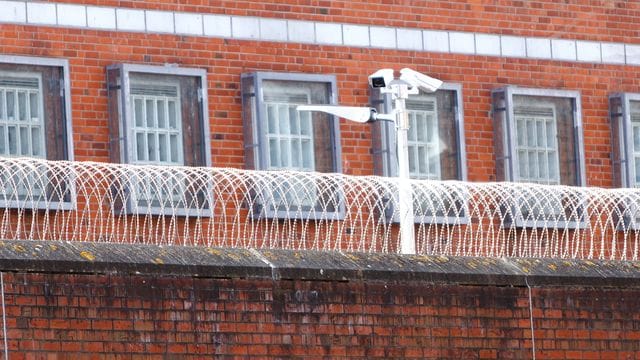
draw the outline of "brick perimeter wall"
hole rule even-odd
[[[405,283],[280,280],[200,279],[185,277],[155,277],[149,276],[4,273],[8,336],[11,359],[56,358],[200,358],[211,355],[241,358],[251,355],[262,358],[478,358],[521,359],[532,358],[528,292],[526,287],[438,285],[417,282]],[[541,287],[532,290],[536,357],[548,359],[636,359],[640,350],[640,288]]]

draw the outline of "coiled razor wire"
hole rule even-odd
[[[33,159],[1,159],[0,164],[0,239],[50,240],[246,248],[267,248],[358,251],[369,252],[397,252],[399,248],[398,179],[373,176],[354,176],[286,171],[256,171],[222,168],[142,166],[89,162],[56,162]],[[535,257],[638,260],[639,250],[640,208],[640,189],[622,189],[583,188],[516,183],[482,183],[410,180],[415,220],[415,240],[418,253],[433,255],[507,257]]]

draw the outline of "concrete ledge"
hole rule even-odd
[[[217,249],[202,247],[162,246],[131,244],[42,241],[0,240],[0,271],[52,272],[63,273],[132,273],[147,274],[188,275],[198,277],[224,277],[228,278],[271,277],[271,269],[248,249]]]
[[[355,253],[278,250],[261,250],[132,244],[92,243],[45,241],[5,240],[0,242],[0,271],[8,272],[141,274],[171,276],[182,276],[224,278],[250,278],[334,281],[380,281],[399,282],[416,281],[434,283],[511,286],[542,285],[564,285],[630,287],[640,287],[640,262],[550,259],[484,258]]]

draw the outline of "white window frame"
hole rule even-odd
[[[425,148],[428,154],[434,152],[439,154],[440,144],[437,136],[431,141],[420,141],[417,123],[422,119],[415,118],[421,113],[428,113],[425,111],[410,109],[408,104],[411,98],[406,100],[409,123],[408,135],[409,163],[413,162],[418,169],[419,167],[419,156],[420,148]],[[427,167],[426,172],[415,171],[410,173],[410,177],[414,179],[429,180],[441,180],[441,168],[440,161],[436,162],[435,171],[429,171],[429,156],[427,156]],[[439,123],[436,98],[432,95],[417,95],[421,100],[417,101],[424,102],[429,101],[433,103],[434,107],[433,111],[427,112],[434,118],[433,123],[433,128],[426,130],[433,132],[438,133],[438,127]],[[425,129],[429,127],[426,125]]]
[[[518,172],[521,181],[550,185],[560,185],[559,156],[559,145],[557,141],[557,117],[555,105],[547,102],[540,102],[530,108],[536,108],[545,110],[550,109],[552,116],[535,114],[516,114],[514,108],[514,116],[516,135],[515,152],[517,160]],[[535,128],[534,131],[538,130],[537,125],[541,122],[545,123],[543,129],[547,136],[544,147],[541,144],[529,145],[529,125],[532,121]],[[521,167],[527,168],[527,172],[530,172],[531,166],[528,155],[531,152],[536,153],[535,159],[542,152],[546,157],[546,166],[540,166],[538,161],[534,170],[539,173],[537,177],[531,175],[531,173],[526,175],[521,174]],[[524,122],[524,129],[526,129],[526,133],[520,134],[518,124],[520,121]],[[550,121],[553,132],[550,140],[547,130]],[[552,169],[548,160],[551,153],[555,169]],[[521,157],[520,153],[527,153],[527,157]],[[542,169],[546,177],[539,176]],[[522,136],[522,141],[527,144],[520,144],[520,136]],[[554,172],[552,178],[550,169]],[[540,140],[536,138],[535,143]]]
[[[462,89],[462,85],[457,83],[442,83],[440,90],[455,92],[455,128],[458,151],[457,167],[458,181],[467,181],[466,150],[464,128],[464,113]],[[398,162],[395,123],[387,121],[380,121],[373,125],[378,127],[382,151],[380,155],[382,160],[381,175],[388,177],[397,177],[398,171]],[[454,194],[450,199],[461,198],[463,215],[459,216],[448,216],[430,215],[414,216],[414,222],[419,223],[448,224],[456,224],[460,225],[469,223],[468,212],[468,206],[469,194],[463,192]],[[393,102],[390,94],[380,94],[370,89],[372,93],[372,104],[385,113],[391,113],[393,109]],[[391,206],[385,206],[385,215],[389,221],[399,222],[398,212]],[[426,98],[435,97],[434,94],[422,94],[418,96]],[[414,173],[411,179],[426,179],[424,178],[416,178]],[[440,119],[436,118],[436,123],[439,124]],[[438,117],[436,102],[435,112]],[[441,180],[433,178],[430,180]],[[417,209],[416,204],[413,209]]]
[[[0,79],[7,77],[18,78],[35,78],[37,81],[37,90],[39,119],[37,124],[33,124],[33,117],[27,120],[28,129],[32,129],[32,125],[37,125],[41,129],[39,139],[41,152],[38,156],[31,154],[22,155],[20,150],[20,146],[16,143],[16,154],[10,154],[9,145],[8,132],[0,132],[0,136],[5,136],[1,141],[5,144],[6,153],[0,153],[1,157],[28,157],[46,159],[45,127],[44,104],[44,98],[42,86],[42,78],[40,74],[27,72],[22,73],[18,72],[7,72],[0,70]],[[5,119],[2,115],[8,113],[8,108],[5,100],[8,88],[16,92],[23,90],[29,94],[30,91],[26,88],[21,89],[18,87],[4,87],[0,84],[0,94],[4,93],[4,96],[0,95],[0,119],[4,125],[8,126],[19,127],[25,123],[20,120],[18,116],[14,116],[14,120]],[[31,144],[29,152],[32,153],[33,146]],[[18,97],[13,101],[18,102]],[[30,108],[25,110],[30,113]],[[16,133],[18,139],[21,137]],[[28,100],[30,105],[31,100]]]
[[[272,167],[270,162],[267,115],[265,109],[263,81],[284,81],[306,83],[320,83],[329,85],[330,92],[327,104],[336,104],[337,95],[337,82],[335,75],[264,72],[242,73],[242,83],[248,80],[252,80],[253,94],[242,93],[243,98],[251,97],[250,105],[251,109],[251,115],[247,117],[247,108],[243,112],[245,130],[251,133],[252,144],[245,144],[245,151],[251,152],[254,170],[283,170],[285,169]],[[314,209],[297,209],[283,210],[266,207],[262,204],[255,204],[253,211],[254,216],[263,216],[267,218],[293,218],[321,220],[338,220],[343,219],[345,214],[344,201],[340,201],[337,210],[330,212],[321,212]],[[334,167],[332,172],[342,173],[339,122],[337,117],[331,115],[329,118],[332,123],[331,132],[333,155],[332,153]],[[255,189],[263,193],[256,198],[257,203],[261,197],[271,203],[276,203],[279,195],[269,189]],[[312,187],[309,191],[316,195],[316,189]],[[339,192],[337,196],[344,197],[340,190]],[[243,100],[243,106],[247,106],[247,102]],[[310,204],[297,204],[303,207]],[[313,142],[318,141],[314,137]]]
[[[267,130],[266,134],[267,142],[268,144],[272,140],[277,141],[279,145],[282,141],[289,142],[293,140],[298,140],[300,143],[300,147],[304,140],[308,141],[310,145],[310,150],[313,150],[314,141],[313,126],[309,112],[296,112],[298,117],[298,123],[304,121],[308,121],[310,127],[308,135],[302,134],[302,127],[299,125],[299,134],[285,134],[281,131],[274,134],[269,131],[268,114],[267,115]],[[301,151],[300,156],[302,157],[298,161],[298,167],[291,164],[287,166],[280,165],[276,166],[272,164],[271,155],[266,158],[268,164],[265,170],[282,170],[305,171],[313,171],[315,168],[315,159],[312,155],[311,157],[309,166],[304,166],[303,155]],[[264,100],[264,93],[262,102],[267,106],[271,104],[277,107],[284,106],[289,108],[297,106],[297,103],[291,102],[275,102]],[[309,104],[311,97],[308,91],[300,92],[296,91],[296,92],[306,96],[308,100],[305,104]],[[278,128],[280,127],[280,122],[277,118],[275,122]],[[293,150],[291,144],[287,150]],[[282,162],[282,154],[280,154],[280,162]],[[288,162],[293,164],[293,159]],[[280,92],[285,93],[285,91],[277,91]],[[281,151],[283,147],[279,147]]]
[[[72,125],[71,94],[69,64],[67,59],[5,55],[0,55],[0,63],[19,66],[38,66],[62,69],[62,77],[60,81],[60,94],[63,99],[64,134],[65,160],[74,161],[74,155]],[[0,191],[0,207],[48,210],[74,210],[77,206],[77,197],[74,176],[70,175],[65,181],[65,187],[69,195],[69,200],[51,201],[42,198],[42,191],[34,195],[38,200],[21,200],[15,199],[16,194],[7,194]],[[4,71],[0,70],[0,74],[9,74],[17,77],[24,76],[37,76],[39,84],[39,109],[41,118],[42,130],[41,135],[43,148],[41,157],[27,157],[46,160],[47,149],[46,136],[47,119],[49,115],[45,113],[44,104],[44,84],[41,74],[27,71]],[[37,172],[36,177],[42,179],[46,174],[46,168],[35,167],[29,171]],[[30,183],[31,181],[18,178],[18,182]],[[48,183],[48,180],[40,180],[44,183]],[[28,178],[32,177],[28,174],[24,174]],[[21,157],[19,155],[7,157]]]
[[[39,116],[37,124],[33,122],[33,117],[29,115],[31,111],[31,106],[26,106],[31,104],[30,94],[34,91],[26,87],[16,86],[4,86],[0,85],[0,120],[2,131],[0,131],[1,142],[4,144],[4,153],[0,153],[0,157],[13,158],[28,157],[33,158],[46,159],[44,100],[43,88],[41,75],[37,73],[25,72],[7,72],[0,70],[0,79],[6,78],[25,79],[35,79],[37,83],[37,104]],[[23,179],[13,179],[17,185],[17,197],[26,197],[30,194],[38,199],[47,191],[40,187],[43,183],[37,183],[38,174],[27,174]],[[26,128],[30,137],[32,128],[38,127],[40,131],[38,138],[40,150],[40,154],[36,155],[33,154],[32,138],[27,141],[29,146],[28,154],[23,154],[21,150],[22,144],[21,128]],[[29,100],[25,100],[25,110],[26,120],[20,119],[19,112],[19,92],[25,92]],[[15,111],[13,119],[8,118],[9,107],[8,104],[8,91],[15,93],[13,109]],[[15,128],[15,154],[11,154],[11,144],[9,140],[9,128]],[[9,176],[13,178],[15,174]]]
[[[184,163],[184,155],[180,157],[181,164],[173,164],[154,162],[140,162],[136,160],[135,135],[135,122],[131,91],[132,81],[130,77],[131,73],[155,75],[180,76],[199,78],[201,87],[197,90],[200,104],[202,132],[201,136],[204,146],[203,158],[205,162],[202,166],[211,167],[211,152],[209,138],[208,103],[206,87],[207,83],[206,70],[193,68],[183,68],[171,66],[162,66],[129,64],[123,63],[106,67],[108,72],[114,69],[120,70],[121,82],[118,86],[120,90],[118,100],[119,134],[122,134],[119,143],[120,162],[125,164],[144,165],[179,166]],[[153,215],[167,215],[208,217],[212,215],[213,200],[214,202],[212,191],[208,190],[206,194],[208,204],[207,209],[197,209],[173,208],[169,211],[164,207],[138,205],[138,200],[136,183],[133,179],[127,188],[131,194],[123,209],[118,209],[130,213],[145,213]],[[139,83],[146,84],[168,85],[167,82],[143,80]],[[183,127],[181,123],[180,144],[183,148],[182,133]],[[179,84],[175,84],[178,88],[178,98],[180,98]],[[184,121],[181,118],[176,120]],[[180,152],[184,154],[184,149]]]
[[[494,123],[494,128],[503,130],[501,135],[503,153],[496,153],[497,161],[504,161],[504,174],[498,174],[498,181],[527,182],[521,178],[517,161],[517,127],[514,109],[514,96],[539,97],[547,97],[571,99],[573,107],[574,151],[577,163],[576,168],[577,184],[572,185],[582,187],[586,186],[584,142],[582,127],[581,95],[579,91],[565,90],[524,88],[513,86],[508,86],[492,90],[492,110],[494,122],[499,121],[495,113],[504,112],[503,124]],[[554,219],[525,220],[521,207],[514,204],[510,212],[515,216],[509,221],[514,221],[516,226],[529,228],[546,227],[552,225],[568,228],[585,228],[587,224],[585,219],[586,209],[579,205],[579,219],[567,221]],[[504,93],[504,105],[495,107],[493,98],[496,93]],[[517,200],[517,204],[526,204],[526,199]],[[556,148],[559,156],[560,149],[556,140]],[[556,123],[556,137],[557,135],[557,116],[553,119]],[[496,136],[495,142],[499,141],[500,137]],[[560,208],[556,213],[562,211]]]
[[[131,132],[129,135],[132,143],[131,147],[135,150],[131,154],[131,164],[170,166],[177,166],[184,165],[184,154],[182,120],[181,111],[177,111],[176,120],[176,129],[170,129],[168,125],[163,129],[157,125],[154,127],[136,125],[136,117],[135,110],[132,111]],[[160,160],[159,143],[156,141],[157,155],[157,160],[140,160],[137,155],[138,151],[138,141],[137,136],[139,132],[144,134],[148,139],[148,135],[160,135],[161,132],[165,135],[177,134],[177,160],[173,162]],[[166,82],[144,81],[139,83],[148,86],[175,86],[177,93],[175,99],[176,104],[180,104],[182,100],[180,94],[180,85]],[[160,96],[145,95],[131,94],[132,106],[135,106],[135,99],[140,97],[144,104],[145,109],[147,100],[157,101]],[[154,107],[154,111],[155,121],[158,122],[157,107]],[[168,100],[166,111],[168,112]],[[142,115],[146,118],[146,112]],[[147,142],[147,153],[149,150]],[[169,118],[164,120],[168,122]]]

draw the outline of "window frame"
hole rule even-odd
[[[177,166],[185,166],[185,159],[183,139],[184,130],[182,122],[182,115],[179,111],[176,117],[176,129],[172,132],[177,132],[179,136],[177,138],[180,149],[178,156],[178,161],[175,163],[159,160],[160,155],[156,161],[148,160],[131,160],[130,164],[141,165]],[[131,135],[135,135],[137,131],[142,131],[144,135],[148,136],[151,133],[159,131],[159,125],[154,128],[150,128],[147,126],[138,126],[135,124],[136,120],[135,110],[133,110],[134,115],[130,122],[131,126]],[[167,81],[150,81],[146,80],[139,83],[138,84],[151,87],[156,86],[170,86],[174,85]],[[142,98],[146,108],[150,97],[153,99],[158,96],[143,95],[137,94],[133,95],[129,94],[129,99],[134,98],[134,103],[137,98]],[[180,85],[176,83],[176,103],[181,104],[183,100],[180,95]],[[131,158],[137,157],[137,147],[131,146],[135,149],[130,155]],[[129,136],[131,142],[138,144],[138,140],[133,136]],[[146,112],[142,116],[147,120],[147,113]],[[170,132],[170,127],[165,133]],[[168,117],[165,121],[170,122]],[[167,111],[169,106],[167,101]]]
[[[613,99],[620,99],[621,110],[618,111],[610,107],[609,111],[613,138],[612,141],[612,149],[613,153],[612,158],[619,168],[616,170],[614,165],[614,176],[615,186],[626,188],[634,188],[635,182],[632,175],[634,174],[633,163],[633,137],[631,115],[631,102],[634,101],[640,102],[640,93],[619,92],[610,94],[609,97],[610,104]],[[621,117],[622,123],[616,123],[614,119],[616,116]],[[618,149],[614,148],[615,144],[619,144]]]
[[[633,145],[633,127],[631,119],[631,102],[640,102],[640,93],[622,92],[618,92],[609,94],[609,116],[611,131],[612,153],[611,153],[613,172],[614,186],[624,188],[636,189],[640,187],[640,183],[636,184],[633,176],[635,172],[634,166]],[[618,224],[618,229],[623,230],[626,228],[632,230],[640,230],[640,206],[629,199],[620,203],[620,215],[622,223]],[[613,102],[619,101],[619,109],[614,109]]]
[[[63,119],[65,156],[65,161],[74,161],[73,132],[71,102],[71,92],[70,71],[69,60],[60,58],[38,57],[11,55],[0,55],[0,64],[20,66],[35,66],[57,68],[62,69],[62,75],[60,79],[60,96],[64,99],[61,110]],[[33,201],[21,200],[5,200],[5,196],[0,196],[0,207],[11,208],[31,208],[41,210],[75,210],[77,207],[77,197],[75,185],[75,179],[73,175],[69,175],[66,186],[69,194],[69,200],[50,201],[44,200]],[[47,114],[44,107],[44,90],[45,82],[41,74],[36,72],[39,79],[39,84],[41,85],[39,98],[42,103],[40,107],[43,119],[43,130],[46,130],[50,115]],[[47,138],[43,133],[44,139],[44,147],[45,161],[47,156]],[[33,74],[33,72],[29,72],[14,70],[10,70],[6,72],[12,72],[16,74],[25,73]]]
[[[494,142],[503,149],[502,153],[496,152],[496,162],[503,161],[504,173],[500,174],[499,167],[496,166],[498,181],[522,182],[519,173],[519,165],[516,161],[517,145],[517,127],[514,110],[514,96],[545,97],[571,99],[573,107],[574,154],[576,158],[576,173],[577,183],[569,186],[586,187],[586,172],[582,118],[581,95],[579,91],[571,90],[527,88],[510,85],[491,90],[492,118],[496,135]],[[587,224],[585,218],[586,212],[585,208],[578,209],[580,213],[580,219],[567,221],[551,220],[525,220],[520,207],[514,205],[510,212],[516,216],[510,221],[515,221],[516,227],[535,228],[542,227],[550,223],[558,224],[559,227],[576,228],[585,228]],[[495,108],[494,96],[498,93],[504,93],[504,107]],[[499,128],[496,123],[499,119],[495,116],[497,111],[504,111],[504,122]],[[501,144],[496,143],[501,140],[497,137],[500,127],[503,131]],[[558,143],[558,156],[561,156]]]
[[[117,142],[117,148],[119,156],[114,157],[112,152],[112,161],[118,161],[122,164],[127,164],[137,166],[188,166],[186,165],[166,165],[140,164],[135,162],[134,134],[135,121],[131,102],[131,73],[138,73],[146,75],[162,75],[178,77],[182,76],[197,78],[200,82],[200,88],[196,89],[198,97],[202,130],[201,139],[203,143],[203,163],[200,167],[211,167],[210,127],[208,114],[207,73],[205,69],[193,68],[186,68],[174,66],[166,66],[118,63],[106,67],[107,74],[113,70],[119,71],[121,83],[116,85],[119,92],[117,97],[118,123],[119,139],[112,139],[112,142]],[[168,213],[165,207],[149,206],[140,206],[133,204],[133,200],[130,196],[120,210],[132,214],[134,208],[138,208],[138,213],[142,212],[152,215],[166,215],[212,217],[212,210],[214,202],[212,191],[207,191],[206,200],[209,204],[208,209],[177,208]],[[184,142],[180,141],[183,153],[182,159],[184,163]],[[184,124],[180,124],[181,134],[184,137]],[[114,211],[119,210],[114,206]],[[110,146],[113,150],[114,144]],[[134,186],[134,183],[127,186]],[[107,82],[107,87],[111,86]],[[181,118],[181,123],[185,120]]]
[[[546,110],[550,110],[550,114],[536,114],[526,111],[516,114],[514,108],[514,122],[522,122],[527,131],[524,134],[516,133],[517,140],[515,145],[516,153],[522,152],[529,153],[529,152],[544,153],[546,157],[546,166],[541,166],[539,162],[537,163],[536,170],[544,169],[546,177],[535,179],[531,174],[527,174],[526,179],[519,171],[518,175],[523,182],[544,183],[544,179],[548,185],[560,185],[561,181],[560,172],[560,147],[558,141],[558,117],[557,110],[554,104],[549,102],[540,101],[533,104],[531,108]],[[544,141],[544,146],[537,144],[533,147],[528,144],[520,144],[522,136],[522,142],[528,143],[528,135],[531,135],[529,125],[536,126],[533,132],[537,143],[539,143],[538,130],[537,123],[541,121],[545,123],[543,129],[547,136]],[[521,167],[527,168],[529,158],[521,160],[517,165],[520,172]],[[550,136],[547,132],[549,129],[548,123],[551,123],[553,131]],[[553,163],[549,163],[549,157],[553,152]],[[527,161],[523,167],[522,161]],[[515,125],[517,131],[519,123]]]
[[[249,169],[263,171],[280,171],[278,170],[268,170],[269,157],[267,121],[264,106],[263,81],[283,81],[307,83],[318,83],[325,84],[330,92],[327,105],[336,105],[338,96],[337,79],[335,75],[325,74],[292,73],[261,71],[255,71],[241,74],[241,83],[243,122],[245,129],[245,166]],[[342,220],[345,216],[345,208],[344,201],[339,201],[338,208],[330,212],[319,212],[314,209],[295,209],[284,210],[274,209],[270,207],[266,208],[261,204],[254,204],[252,211],[255,217],[262,213],[268,219],[291,218],[310,220]],[[342,154],[339,117],[327,114],[328,119],[332,122],[331,131],[333,167],[332,172],[337,173],[342,173]],[[252,80],[253,93],[244,93],[244,85],[247,79]],[[268,190],[261,195],[257,195],[256,198],[270,198]],[[249,105],[245,104],[247,96],[252,98]],[[338,196],[343,199],[344,195],[340,189]],[[248,112],[246,106],[251,106]],[[314,143],[319,140],[314,138]],[[246,142],[251,138],[251,143]]]
[[[40,137],[42,149],[43,157],[38,157],[31,155],[25,155],[27,156],[19,155],[13,156],[0,153],[0,156],[9,158],[28,157],[32,157],[38,159],[46,159],[47,155],[45,130],[46,124],[44,105],[44,92],[42,88],[44,82],[40,73],[34,72],[28,72],[6,71],[0,70],[0,79],[5,74],[10,77],[19,77],[23,75],[27,77],[37,78],[38,86],[38,111],[40,114],[40,123],[42,130]],[[19,115],[14,114],[13,124],[7,122],[7,125],[19,126],[20,122]],[[3,111],[8,112],[8,107]],[[0,106],[0,110],[2,110],[3,106]],[[5,145],[10,148],[8,144]],[[0,97],[0,103],[2,100]],[[1,87],[0,90],[3,90]],[[6,93],[6,90],[3,91]]]
[[[373,154],[382,158],[381,168],[374,165],[376,174],[386,177],[398,177],[398,159],[395,123],[388,121],[379,121],[372,126],[378,126],[373,132],[380,144],[379,154]],[[455,117],[454,122],[457,145],[457,168],[458,178],[453,181],[468,182],[468,177],[466,158],[466,149],[464,127],[464,118],[463,89],[462,84],[446,82],[437,90],[451,91],[455,93]],[[437,216],[430,215],[414,216],[415,223],[427,223],[449,225],[459,225],[468,224],[469,220],[468,207],[469,194],[464,193],[460,195],[463,201],[463,208],[464,214],[460,216]],[[387,93],[380,93],[378,89],[370,88],[372,105],[384,113],[391,113],[393,109],[392,95]],[[399,222],[399,214],[391,208],[385,208],[386,218],[390,221]],[[427,96],[436,94],[420,93]],[[446,180],[429,180],[433,181],[448,181]]]
[[[409,124],[407,146],[409,148],[414,148],[414,151],[411,151],[408,155],[410,164],[412,159],[418,165],[419,159],[415,160],[416,154],[419,150],[418,147],[435,148],[435,152],[440,153],[440,148],[439,137],[435,137],[430,141],[419,141],[418,139],[420,135],[418,131],[419,126],[417,126],[419,120],[416,118],[415,113],[420,112],[420,110],[409,109],[408,101],[405,101],[406,108],[409,118]],[[422,103],[422,99],[428,99],[435,105],[432,114],[434,118],[433,123],[434,127],[427,130],[428,133],[430,131],[438,133],[440,121],[437,106],[437,98],[433,95],[423,95],[421,101]],[[440,180],[442,177],[442,166],[438,160],[434,173],[431,173],[427,167],[426,175],[423,173],[418,175],[420,179],[427,180]],[[413,120],[415,127],[411,126]],[[414,119],[412,119],[412,114],[414,115]]]

